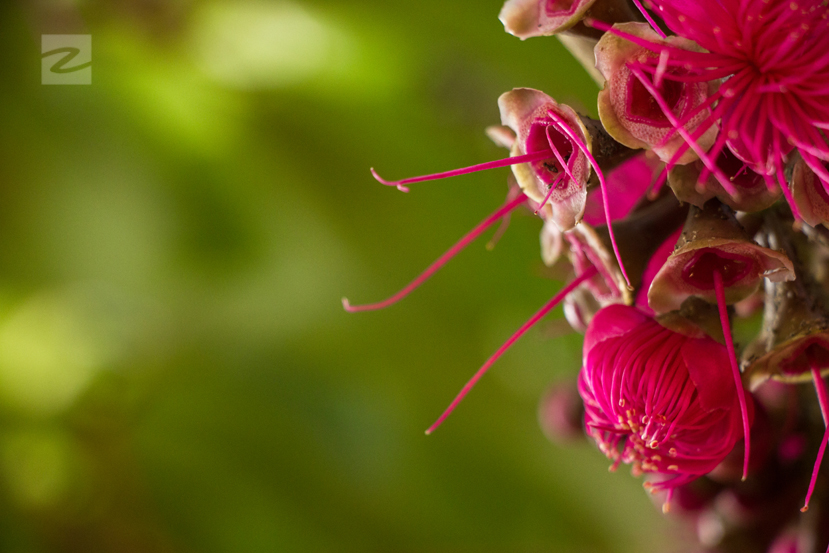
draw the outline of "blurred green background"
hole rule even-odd
[[[591,112],[597,87],[553,38],[523,42],[505,33],[497,18],[501,0],[341,1],[40,0],[3,4],[0,13],[0,541],[3,552],[280,552],[329,551],[422,552],[645,552],[663,550],[666,523],[626,469],[609,475],[607,460],[587,441],[561,446],[547,442],[537,424],[537,402],[551,382],[574,377],[580,366],[580,335],[563,335],[555,317],[533,330],[499,362],[443,427],[428,439],[423,433],[479,365],[562,285],[540,263],[537,217],[518,215],[493,252],[479,240],[407,300],[383,312],[346,314],[339,303],[343,295],[357,303],[380,300],[398,289],[505,200],[507,169],[414,186],[408,195],[374,182],[369,166],[391,179],[454,168],[505,156],[482,133],[498,120],[497,95],[516,86],[534,87]],[[39,83],[41,34],[92,34],[93,86],[44,86]]]

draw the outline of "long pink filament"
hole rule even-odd
[[[372,168],[370,169],[372,174],[377,181],[387,186],[395,186],[400,190],[404,192],[410,191],[404,184],[409,184],[452,177],[474,172],[503,167],[546,159],[550,157],[550,151],[544,150],[521,155],[483,163],[467,167],[444,172],[392,181],[386,180],[379,176],[377,172]]]
[[[566,134],[578,147],[587,158],[596,172],[599,180],[608,232],[613,250],[618,264],[629,289],[633,289],[629,278],[624,267],[616,241],[614,232],[611,223],[611,218],[608,197],[607,185],[602,170],[584,142],[578,139],[565,121],[556,113],[548,110],[548,115],[557,123],[560,130]]]
[[[666,36],[665,34],[655,22],[639,0],[633,0],[634,3],[639,10],[653,29],[660,37],[665,38]]]
[[[539,208],[533,214],[537,214],[544,206],[552,195],[558,185],[562,180],[565,176],[562,172],[554,181],[554,182],[549,185],[549,189],[547,193],[542,201],[539,205]]]
[[[346,297],[342,299],[343,308],[349,312],[355,312],[377,310],[390,306],[405,297],[418,287],[435,273],[447,262],[474,240],[487,229],[502,218],[527,201],[527,196],[523,192],[508,202],[475,227],[409,284],[397,293],[383,301],[371,304],[359,305],[351,305]]]
[[[525,333],[551,310],[562,301],[564,297],[586,280],[595,276],[598,272],[593,265],[572,281],[560,291],[546,304],[516,331],[484,364],[467,383],[439,418],[425,431],[428,436],[443,423],[480,379],[497,360]]]
[[[725,339],[741,410],[745,445],[743,471],[742,480],[746,480],[748,474],[750,451],[750,426],[748,418],[746,399],[739,368],[737,362],[727,309],[725,299],[725,290],[722,277],[720,271],[715,269],[713,273],[717,301],[721,323]]]
[[[631,72],[635,75],[657,103],[664,115],[674,127],[680,135],[699,157],[705,166],[718,180],[723,187],[730,195],[735,196],[738,194],[736,189],[719,168],[717,168],[715,163],[707,154],[685,128],[680,125],[678,120],[671,110],[658,90],[649,82],[642,71],[636,68],[631,68]]]
[[[829,437],[829,395],[827,392],[826,386],[815,360],[810,357],[810,366],[826,430],[825,430],[811,476],[810,483],[803,507],[800,510],[805,513],[809,507],[809,503],[815,487],[817,478]]]

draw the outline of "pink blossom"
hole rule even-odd
[[[829,159],[829,147],[823,134],[829,123],[829,7],[821,0],[652,0],[668,27],[680,36],[694,41],[707,52],[692,52],[614,30],[616,34],[660,54],[660,58],[644,60],[635,71],[645,85],[659,70],[659,60],[665,53],[667,70],[663,72],[665,79],[681,82],[713,82],[726,79],[712,99],[717,104],[704,126],[721,125],[721,132],[708,155],[692,144],[705,163],[707,171],[713,172],[728,190],[728,181],[712,162],[726,146],[755,171],[764,175],[770,187],[780,185],[795,213],[797,208],[783,179],[783,172],[789,153],[796,148],[824,186],[829,185],[829,174],[820,161]],[[672,68],[683,68],[689,72],[680,78],[671,74]]]
[[[727,349],[700,331],[687,335],[666,328],[634,307],[612,305],[601,310],[592,320],[584,341],[583,367],[578,385],[586,408],[585,420],[588,433],[616,466],[621,462],[633,465],[634,473],[655,473],[666,477],[651,485],[652,489],[673,489],[713,470],[729,453],[743,436],[739,400],[727,368],[729,363]],[[753,418],[753,403],[749,395],[748,415]]]
[[[591,174],[591,166],[587,158],[571,137],[560,129],[548,112],[555,112],[575,132],[575,136],[590,148],[592,138],[577,113],[568,106],[559,104],[541,91],[525,88],[518,88],[504,94],[498,100],[502,123],[514,131],[516,136],[511,151],[513,158],[523,156],[533,152],[547,152],[546,156],[530,162],[513,165],[513,172],[521,188],[532,200],[541,205],[549,202],[553,208],[553,221],[563,230],[569,230],[581,221],[585,208],[587,193],[587,182]]]

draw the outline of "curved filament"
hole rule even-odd
[[[509,166],[517,164],[538,161],[549,158],[551,152],[547,150],[526,154],[488,162],[449,171],[392,181],[384,179],[372,168],[370,170],[374,178],[379,182],[387,186],[395,186],[401,191],[408,192],[409,188],[403,185],[446,178],[484,170]]]
[[[609,209],[607,185],[602,171],[597,162],[583,141],[578,139],[575,134],[569,127],[565,121],[553,111],[548,111],[548,115],[557,123],[560,130],[566,134],[578,147],[587,158],[596,172],[599,180],[601,189],[604,209],[608,232],[613,250],[619,266],[628,288],[633,289],[629,278],[624,267],[611,224],[611,217]]]
[[[377,303],[360,305],[351,305],[347,298],[342,299],[343,308],[349,312],[371,311],[385,308],[404,298],[429,278],[451,259],[487,229],[519,206],[526,202],[528,197],[522,192],[515,198],[511,200],[488,217],[468,233],[409,284],[397,293],[387,299]]]
[[[810,366],[822,414],[826,428],[821,443],[811,476],[810,483],[803,506],[800,511],[805,512],[809,509],[809,503],[814,490],[821,463],[823,458],[829,437],[829,395],[827,392],[826,385],[821,375],[820,370],[815,360],[810,357]]]

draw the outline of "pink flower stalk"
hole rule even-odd
[[[611,33],[606,33],[595,47],[596,66],[607,82],[597,98],[600,118],[608,133],[627,147],[650,149],[670,166],[689,163],[698,157],[695,152],[687,147],[685,138],[676,132],[671,121],[634,71],[639,66],[650,64],[665,65],[670,56],[663,57],[649,49]],[[696,141],[704,151],[710,148],[716,139],[717,127],[706,122],[711,114],[709,98],[716,90],[716,83],[684,82],[688,70],[682,67],[670,67],[666,65],[653,76],[650,83],[659,93],[675,118],[683,121],[684,132],[692,135],[700,128]],[[692,52],[701,50],[692,41],[677,37],[662,39],[645,23],[623,23],[613,26],[615,30],[646,41]]]
[[[727,456],[744,434],[739,412],[739,399],[724,367],[728,364],[726,348],[700,331],[684,334],[666,328],[634,307],[612,305],[601,310],[594,318],[585,336],[583,369],[580,374],[579,389],[585,403],[587,432],[597,443],[601,451],[614,462],[614,468],[621,462],[633,465],[634,473],[655,473],[664,477],[649,486],[653,491],[665,490],[669,491],[711,471]],[[749,396],[747,405],[749,416],[753,418],[753,405]]]
[[[807,164],[819,177],[825,188],[829,183],[829,176],[820,161],[829,159],[829,147],[823,133],[829,123],[829,6],[820,0],[651,0],[668,27],[682,37],[695,41],[707,52],[691,52],[614,29],[610,31],[660,55],[656,58],[643,60],[635,71],[645,80],[657,76],[663,52],[667,57],[664,79],[693,83],[713,82],[726,79],[712,98],[717,103],[703,126],[711,127],[720,122],[721,131],[710,153],[700,155],[706,166],[728,189],[728,181],[712,162],[726,146],[757,173],[764,175],[769,187],[779,185],[796,215],[797,208],[783,180],[783,171],[790,151],[797,149]],[[674,76],[671,69],[685,69],[687,74]],[[667,112],[664,98],[657,93],[663,112]]]
[[[739,401],[742,418],[745,444],[744,452],[744,459],[742,479],[747,479],[750,461],[750,424],[747,412],[747,400],[742,382],[740,370],[737,359],[725,297],[725,288],[722,270],[718,268],[713,271],[714,284],[721,324],[728,354],[729,361]]]
[[[807,494],[801,511],[805,512],[808,510],[811,497],[814,491],[819,471],[829,439],[829,394],[825,383],[821,374],[821,369],[827,365],[825,358],[820,362],[813,356],[810,357],[810,371],[812,375],[817,393],[822,416],[825,426],[825,430],[813,469]]]

